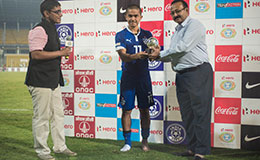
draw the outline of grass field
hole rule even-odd
[[[36,160],[37,158],[33,148],[33,141],[31,124],[32,110],[31,98],[24,83],[25,73],[0,72],[0,160]],[[66,137],[68,147],[72,150],[78,153],[78,157],[68,157],[61,155],[53,154],[56,159],[61,160],[103,160],[157,160],[187,160],[187,158],[177,157],[172,154],[175,152],[184,151],[185,147],[178,145],[154,144],[150,144],[151,151],[147,152],[142,152],[140,148],[141,144],[138,142],[133,142],[133,149],[125,154],[118,151],[123,144],[123,141],[119,141],[95,139],[87,139]],[[229,149],[225,149],[213,148],[211,156],[207,156],[208,159],[213,160],[260,160],[260,152],[252,151]],[[51,138],[48,139],[49,146],[52,146]]]

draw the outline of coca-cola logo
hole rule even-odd
[[[170,3],[165,6],[165,10],[166,12],[170,11],[171,7],[171,4]]]
[[[222,63],[220,62],[225,63],[226,62],[231,63],[235,63],[239,61],[239,57],[240,55],[233,54],[229,55],[220,55],[222,54],[218,55],[216,58],[216,62],[218,63]]]
[[[217,114],[226,115],[238,115],[238,108],[234,107],[230,107],[226,108],[220,106],[216,108],[215,113],[215,114],[219,115]]]
[[[158,29],[155,29],[151,32],[154,37],[160,37],[161,35],[162,30]]]

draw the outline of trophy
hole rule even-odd
[[[154,37],[152,37],[148,38],[145,42],[145,44],[146,44],[148,48],[147,47],[146,51],[149,55],[152,51],[153,50],[149,47],[157,47],[159,45],[159,41]]]

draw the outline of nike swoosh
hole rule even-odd
[[[260,85],[260,83],[255,84],[251,85],[250,86],[249,82],[247,82],[245,87],[248,89],[250,89],[256,87]]]
[[[120,8],[120,13],[122,13],[122,14],[126,12],[126,9],[123,9],[123,7]]]
[[[260,136],[259,136],[248,138],[248,135],[246,135],[244,139],[246,142],[252,141],[260,138]]]

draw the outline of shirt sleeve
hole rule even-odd
[[[189,52],[199,43],[204,35],[205,31],[205,29],[203,25],[198,21],[193,21],[189,24],[186,25],[188,25],[181,40],[176,42],[173,44],[171,44],[169,49],[163,52],[161,52],[161,57],[165,57],[170,55],[174,56],[174,54],[178,54],[179,53],[181,54]],[[183,29],[185,29],[184,27]]]
[[[123,34],[116,34],[115,40],[116,46],[116,51],[120,50],[121,49],[125,49],[126,47],[126,45],[123,40],[123,37],[121,35]]]
[[[43,28],[44,27],[39,26],[37,27],[36,27],[32,30],[30,31],[28,36],[29,50],[31,52],[37,50],[43,50],[46,44],[47,44],[48,36]]]

